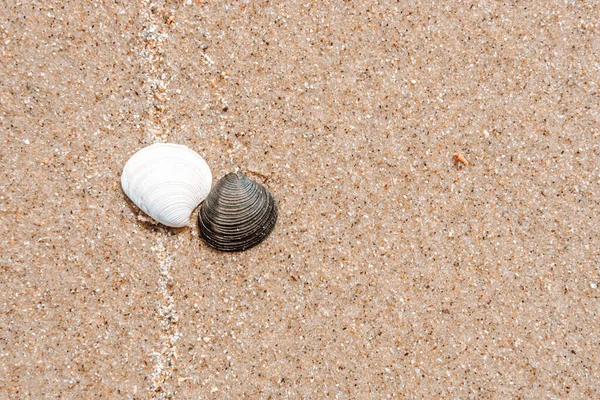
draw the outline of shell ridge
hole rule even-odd
[[[212,183],[212,175],[208,166],[201,156],[184,145],[157,143],[138,150],[125,164],[121,178],[121,184],[124,192],[140,209],[157,221],[167,226],[180,227],[189,224],[190,215],[208,194]]]
[[[240,251],[251,247],[263,241],[273,231],[277,218],[278,212],[274,198],[265,187],[249,179],[241,173],[233,173],[225,176],[217,183],[202,205],[198,216],[200,233],[209,245],[220,250],[231,251]]]

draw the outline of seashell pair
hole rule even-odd
[[[144,148],[135,153],[126,163],[121,178],[121,184],[124,192],[137,206],[153,219],[169,227],[181,227],[189,225],[191,213],[204,200],[199,215],[199,226],[201,235],[209,245],[223,251],[242,251],[254,246],[264,240],[274,228],[278,214],[275,200],[265,187],[249,179],[241,173],[230,173],[220,180],[211,191],[212,175],[208,166],[202,157],[192,150],[183,145],[158,143]]]

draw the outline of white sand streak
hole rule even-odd
[[[151,143],[164,142],[168,140],[168,133],[166,117],[167,110],[165,93],[169,80],[168,66],[163,51],[163,45],[168,37],[166,33],[169,12],[165,10],[164,5],[157,2],[144,1],[146,25],[140,35],[144,46],[140,53],[140,61],[145,80],[146,100],[147,104],[143,127],[146,135],[145,141]],[[156,399],[162,399],[173,398],[175,394],[170,384],[176,369],[175,365],[177,357],[175,345],[180,336],[176,303],[172,294],[173,280],[171,273],[172,257],[164,246],[165,236],[169,236],[167,230],[162,228],[157,231],[156,244],[152,247],[152,251],[158,264],[159,275],[157,284],[158,288],[157,309],[161,328],[160,341],[152,356],[154,361],[149,397]]]
[[[170,273],[172,258],[164,247],[162,236],[157,239],[157,244],[151,248],[159,265],[158,294],[158,303],[157,307],[161,325],[160,348],[153,353],[155,364],[151,379],[152,385],[150,389],[154,398],[160,399],[165,398],[169,398],[174,395],[168,387],[168,379],[171,378],[175,369],[175,361],[177,357],[175,344],[181,335],[179,331],[178,324],[179,317],[176,310],[174,298],[171,294],[170,289],[173,285],[173,279]],[[160,232],[161,236],[165,232]]]
[[[167,107],[167,99],[164,94],[170,81],[169,69],[162,46],[168,38],[166,31],[168,27],[168,16],[170,12],[164,9],[164,5],[160,5],[155,2],[145,2],[146,16],[146,25],[141,34],[144,46],[140,53],[143,73],[145,80],[145,91],[147,95],[147,109],[144,117],[145,140],[152,143],[165,141],[168,137],[168,133],[166,117]]]

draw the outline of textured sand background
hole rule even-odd
[[[0,12],[0,398],[343,398],[498,398],[573,399],[600,398],[600,289],[600,106],[600,6],[596,1],[475,1],[411,2],[339,1],[205,2],[1,2]],[[238,167],[267,175],[266,184],[279,201],[281,219],[267,242],[244,253],[226,254],[211,250],[198,237],[197,228],[169,229],[148,223],[119,188],[122,165],[137,149],[157,141],[183,143],[204,155],[217,179]],[[464,167],[453,162],[452,154],[461,152],[471,164]]]

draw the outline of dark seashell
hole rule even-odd
[[[263,186],[249,179],[241,172],[227,174],[217,182],[201,206],[199,214],[199,228],[201,236],[210,246],[223,251],[242,251],[250,248],[260,243],[270,234],[274,227],[278,216],[276,201],[269,191]]]

